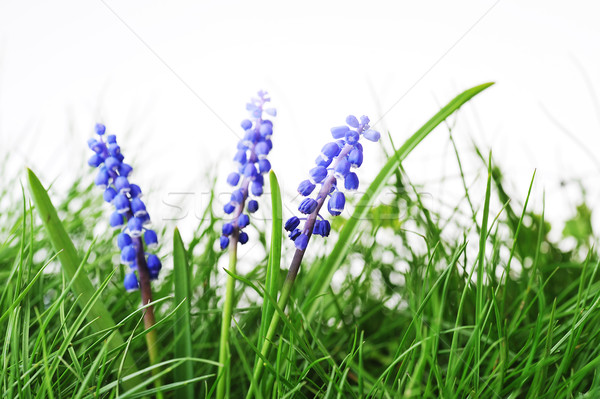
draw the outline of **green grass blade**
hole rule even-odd
[[[276,298],[279,284],[278,280],[280,269],[282,242],[282,204],[280,188],[275,174],[272,170],[269,175],[271,192],[272,212],[272,231],[270,252],[267,267],[265,288],[272,298]],[[273,316],[275,309],[269,300],[263,300],[262,315],[260,330],[260,337],[264,337],[267,331],[270,319]]]
[[[484,303],[484,292],[485,290],[483,278],[485,273],[485,250],[488,237],[488,222],[490,209],[492,170],[492,159],[490,151],[488,165],[488,175],[486,187],[484,206],[482,217],[480,235],[478,261],[477,265],[476,298],[476,324],[474,333],[475,337],[475,367],[473,371],[475,375],[474,380],[474,391],[478,392],[479,388],[481,356],[481,336],[483,333],[483,328],[482,324]]]
[[[272,214],[272,227],[271,244],[266,272],[265,291],[269,294],[263,298],[261,322],[260,326],[254,371],[261,369],[259,363],[263,361],[260,356],[269,328],[275,313],[275,309],[272,302],[267,299],[268,297],[277,298],[279,284],[278,279],[280,270],[282,243],[282,204],[280,187],[275,173],[272,170],[269,174],[271,192]],[[259,381],[251,381],[252,385],[251,390],[254,390]],[[258,390],[259,395],[261,390]]]
[[[174,353],[176,358],[192,358],[192,352],[191,325],[190,310],[190,302],[191,294],[189,278],[189,267],[186,258],[186,251],[178,229],[176,228],[174,232],[173,241],[173,258],[174,268],[173,272],[174,290],[174,299],[176,304],[182,304],[177,309],[173,323],[174,335],[175,339],[174,346]],[[193,364],[189,360],[174,369],[175,381],[188,381],[194,379]],[[188,398],[195,398],[194,389],[193,384],[186,384],[177,393],[177,397]]]
[[[81,262],[73,243],[67,233],[45,189],[35,174],[29,169],[27,170],[29,186],[33,201],[42,221],[43,225],[61,264],[64,272],[69,280],[74,278],[72,289],[81,307],[85,308],[86,304],[91,303],[96,290],[89,279],[84,273],[76,276],[78,267]],[[115,323],[110,313],[101,301],[95,301],[89,310],[87,316],[91,323],[92,328],[96,331],[115,329]],[[117,330],[108,343],[109,349],[116,349],[125,344],[122,337]],[[135,373],[137,368],[132,357],[127,354],[124,365],[128,373]],[[124,382],[125,386],[130,387],[138,383],[137,381]]]
[[[313,318],[321,300],[321,296],[325,293],[335,272],[340,266],[351,247],[349,243],[356,232],[360,221],[365,217],[373,201],[384,187],[388,180],[414,148],[436,127],[472,98],[492,85],[494,83],[486,83],[467,90],[458,95],[437,113],[405,142],[386,163],[359,201],[353,214],[346,222],[344,227],[333,250],[322,267],[318,276],[304,302],[303,309],[309,321]]]
[[[89,370],[85,377],[81,383],[80,388],[76,394],[72,399],[81,399],[86,392],[86,391],[90,390],[89,383],[96,374],[100,366],[100,362],[106,359],[106,355],[108,346],[109,337],[102,346],[100,351],[96,357]]]

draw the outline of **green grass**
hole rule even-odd
[[[390,154],[366,196],[352,198],[355,212],[334,220],[332,235],[326,240],[312,242],[285,307],[277,304],[288,267],[279,257],[292,249],[281,235],[282,205],[278,182],[285,176],[271,174],[271,198],[263,198],[261,211],[273,221],[250,232],[265,255],[248,274],[231,276],[236,280],[231,298],[233,320],[229,334],[227,390],[231,398],[245,397],[254,378],[256,398],[559,398],[600,397],[600,275],[596,241],[591,224],[591,204],[579,203],[561,234],[573,243],[570,248],[550,238],[551,226],[544,208],[532,209],[531,203],[543,203],[543,198],[533,198],[534,170],[531,185],[519,189],[528,194],[513,196],[507,188],[511,180],[485,151],[458,151],[453,139],[461,133],[455,126],[448,136],[441,125],[463,103],[441,110],[400,148],[385,147]],[[168,266],[154,288],[159,362],[150,367],[138,293],[126,293],[120,284],[126,270],[120,265],[112,231],[93,237],[94,226],[106,225],[107,211],[86,173],[66,192],[57,192],[27,172],[22,176],[6,177],[0,193],[7,204],[0,214],[0,393],[6,398],[78,398],[155,397],[160,390],[164,397],[216,397],[224,288],[218,285],[226,255],[215,248],[221,224],[218,204],[209,203],[191,240],[183,242],[175,226],[160,226],[160,253]],[[465,193],[459,201],[430,203],[423,199],[423,186],[406,175],[401,163],[414,147],[433,130],[430,140],[447,140],[461,172],[460,179],[443,183]],[[480,178],[465,178],[463,156],[480,163]],[[19,177],[27,183],[20,196],[16,189]],[[382,204],[376,193],[394,193]],[[274,317],[281,319],[270,335],[269,328]],[[365,156],[376,158],[375,146]],[[390,135],[397,141],[401,133],[392,131]]]

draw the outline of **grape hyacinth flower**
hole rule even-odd
[[[133,168],[125,162],[115,135],[105,135],[106,129],[103,124],[96,124],[95,129],[98,138],[93,138],[88,141],[88,145],[94,153],[88,161],[89,166],[99,169],[95,179],[95,184],[104,190],[104,200],[114,206],[114,211],[109,218],[109,222],[112,228],[120,231],[117,237],[117,244],[121,252],[120,258],[121,262],[129,266],[129,270],[124,279],[124,286],[127,291],[141,290],[142,306],[146,306],[144,313],[144,325],[147,331],[145,336],[151,365],[156,364],[158,359],[158,350],[156,330],[151,328],[155,323],[153,306],[148,304],[152,302],[152,294],[150,280],[157,279],[162,266],[159,258],[154,254],[146,253],[144,247],[151,249],[156,248],[158,241],[156,232],[148,228],[150,217],[141,198],[142,194],[141,188],[128,180]],[[154,383],[160,385],[160,380]]]
[[[304,197],[297,210],[306,216],[301,219],[294,215],[285,224],[285,228],[289,233],[289,237],[300,252],[305,250],[312,235],[327,237],[331,229],[330,223],[319,213],[322,207],[327,200],[327,210],[333,216],[340,215],[344,209],[346,200],[342,187],[346,192],[358,190],[359,180],[357,175],[353,170],[361,166],[363,161],[363,149],[360,138],[375,142],[379,140],[380,136],[379,132],[370,129],[368,116],[362,116],[359,121],[355,116],[351,115],[346,118],[346,125],[331,128],[332,137],[336,140],[326,144],[322,149],[315,162],[315,166],[309,171],[308,178],[300,183],[297,191]],[[310,197],[316,191],[315,199]]]
[[[142,194],[140,187],[135,184],[130,183],[128,178],[133,168],[124,162],[124,157],[118,144],[115,135],[105,135],[105,125],[97,124],[95,128],[98,138],[93,138],[88,141],[88,145],[94,153],[88,161],[89,165],[98,169],[95,180],[95,184],[104,190],[104,200],[114,206],[114,210],[109,219],[111,227],[120,231],[117,239],[117,243],[121,252],[121,262],[129,266],[129,271],[124,280],[124,286],[127,291],[133,291],[139,288],[139,279],[145,278],[144,274],[146,270],[149,280],[156,280],[162,266],[160,260],[156,255],[145,252],[144,247],[151,249],[155,248],[158,242],[156,232],[146,227],[150,222],[150,217],[141,198]],[[143,264],[144,272],[140,269]]]
[[[228,175],[227,181],[234,189],[229,202],[224,206],[224,213],[231,215],[231,221],[223,225],[219,245],[222,250],[226,249],[234,240],[244,245],[248,240],[248,235],[241,230],[249,225],[249,214],[258,211],[258,203],[255,198],[259,197],[263,194],[264,176],[272,169],[267,157],[272,148],[271,137],[273,133],[273,124],[271,120],[265,118],[265,114],[272,116],[276,116],[275,108],[265,106],[271,99],[266,91],[258,91],[258,98],[253,98],[246,107],[250,114],[250,118],[242,121],[241,126],[245,133],[243,137],[237,144],[237,151],[233,159],[238,169]],[[249,195],[254,198],[248,200]]]
[[[296,278],[305,252],[312,235],[327,237],[331,229],[330,223],[319,212],[327,200],[327,210],[333,216],[340,215],[345,207],[346,199],[342,187],[346,192],[356,190],[359,185],[358,177],[353,170],[361,166],[363,159],[363,148],[360,142],[361,138],[371,141],[376,142],[380,139],[380,133],[370,128],[368,116],[362,116],[359,121],[355,116],[351,115],[346,118],[346,125],[331,128],[331,134],[336,141],[330,142],[324,146],[315,161],[315,166],[308,172],[308,178],[299,184],[298,191],[304,198],[297,209],[304,217],[293,216],[287,220],[284,227],[289,233],[289,238],[294,242],[296,250],[278,300],[279,309],[285,309],[294,282]],[[251,385],[246,398],[251,398],[256,388],[254,381],[259,381],[264,368],[265,363],[262,359],[267,359],[280,316],[276,311],[272,317],[262,344],[261,354],[255,366]],[[317,193],[313,199],[312,193]]]
[[[266,91],[258,91],[258,97],[252,99],[246,107],[250,114],[250,118],[242,121],[241,126],[245,133],[243,137],[237,144],[237,151],[233,159],[237,166],[237,170],[228,175],[227,182],[234,188],[230,200],[224,207],[224,212],[231,216],[231,220],[222,226],[222,234],[219,240],[219,246],[223,250],[229,247],[230,253],[229,273],[235,274],[237,259],[237,243],[246,244],[250,238],[243,229],[249,225],[250,221],[249,214],[256,212],[259,206],[256,199],[263,194],[264,177],[271,169],[271,165],[267,159],[268,155],[272,148],[271,137],[273,133],[273,123],[267,117],[276,115],[276,109],[266,105],[271,101]],[[230,367],[229,354],[229,336],[234,298],[234,290],[235,280],[230,274],[227,279],[222,321],[219,354],[219,375],[216,395],[217,399],[223,399],[228,390],[227,386],[229,379],[226,375]]]

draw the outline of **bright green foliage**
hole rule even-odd
[[[255,226],[258,259],[243,260],[245,274],[237,279],[232,316],[236,326],[230,331],[230,398],[245,397],[257,362],[264,361],[264,370],[255,397],[308,398],[559,398],[600,397],[600,281],[597,241],[590,226],[595,204],[583,200],[565,227],[566,242],[555,242],[548,236],[551,227],[560,232],[563,227],[550,219],[531,186],[518,187],[528,195],[512,195],[509,176],[503,176],[493,159],[475,149],[481,160],[478,178],[464,178],[443,182],[464,194],[457,202],[444,198],[426,198],[422,183],[412,181],[398,161],[377,184],[388,194],[384,202],[364,208],[357,223],[338,218],[328,239],[311,250],[292,289],[286,312],[275,306],[290,257],[290,245],[281,244],[281,212],[284,207],[274,174],[270,177],[273,207],[259,210],[268,222]],[[118,264],[118,251],[106,230],[94,238],[105,222],[100,196],[78,180],[65,194],[51,188],[48,194],[64,229],[59,238],[71,241],[76,255],[67,274],[52,232],[41,222],[44,211],[33,207],[27,189],[18,197],[18,181],[7,176],[0,192],[4,200],[0,214],[0,390],[6,398],[81,398],[152,397],[156,392],[152,379],[161,378],[164,397],[215,397],[223,297],[222,253],[215,246],[221,224],[214,214],[212,200],[204,210],[192,239],[184,244],[176,231],[172,253],[170,246],[159,251],[167,261],[154,293],[160,360],[149,369],[137,293],[125,293],[121,283],[125,271]],[[256,360],[271,317],[277,313],[281,318],[268,359]],[[114,323],[100,330],[88,317],[101,303]],[[82,296],[75,281],[84,276],[93,287]],[[129,373],[123,353],[129,353],[138,371]],[[450,152],[460,166],[469,151]],[[168,224],[160,234],[168,242],[174,227]],[[445,140],[441,126],[429,140]],[[343,255],[330,256],[340,249],[340,236],[345,247]],[[460,115],[451,135],[460,135]],[[113,345],[119,331],[124,345]],[[390,132],[394,139],[402,132]]]

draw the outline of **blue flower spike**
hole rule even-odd
[[[145,203],[141,200],[142,192],[138,185],[130,183],[129,177],[133,169],[130,165],[123,162],[124,158],[115,135],[106,135],[106,127],[102,124],[96,124],[95,131],[98,137],[89,140],[88,145],[94,153],[87,163],[91,166],[99,170],[94,183],[104,189],[103,199],[114,206],[114,210],[109,219],[109,225],[120,232],[117,237],[117,243],[121,253],[120,257],[121,262],[129,266],[129,270],[124,279],[124,287],[128,292],[137,290],[141,286],[136,271],[139,275],[139,262],[144,261],[151,281],[157,279],[161,266],[160,259],[154,254],[146,253],[144,248],[155,249],[158,245],[158,239],[156,231],[146,228],[150,220]]]
[[[301,182],[298,188],[298,192],[305,197],[301,202],[298,209],[300,213],[307,215],[303,218],[291,217],[284,226],[298,251],[305,251],[312,234],[327,237],[331,230],[331,224],[318,213],[327,201],[327,209],[332,216],[340,215],[344,210],[346,202],[346,195],[340,190],[341,186],[347,191],[354,191],[358,189],[359,183],[358,175],[353,170],[359,168],[363,162],[363,148],[360,141],[363,137],[367,140],[375,142],[380,139],[380,133],[370,128],[369,123],[369,118],[365,116],[358,118],[350,114],[346,119],[346,125],[331,128],[331,133],[334,141],[323,146],[321,152],[315,162],[316,166],[309,171],[308,179]],[[309,197],[316,191],[316,198]]]
[[[221,235],[218,242],[220,248],[224,250],[231,245],[247,243],[249,239],[248,234],[242,230],[250,224],[250,215],[258,211],[259,205],[255,198],[260,197],[264,191],[264,175],[272,169],[267,157],[272,148],[273,122],[267,118],[276,116],[276,109],[268,106],[270,98],[267,92],[259,91],[257,97],[251,99],[246,108],[251,116],[240,123],[244,132],[241,139],[237,145],[237,150],[233,159],[236,171],[229,174],[227,178],[227,183],[234,188],[229,202],[224,205],[224,212],[231,216],[231,220],[223,225]]]

